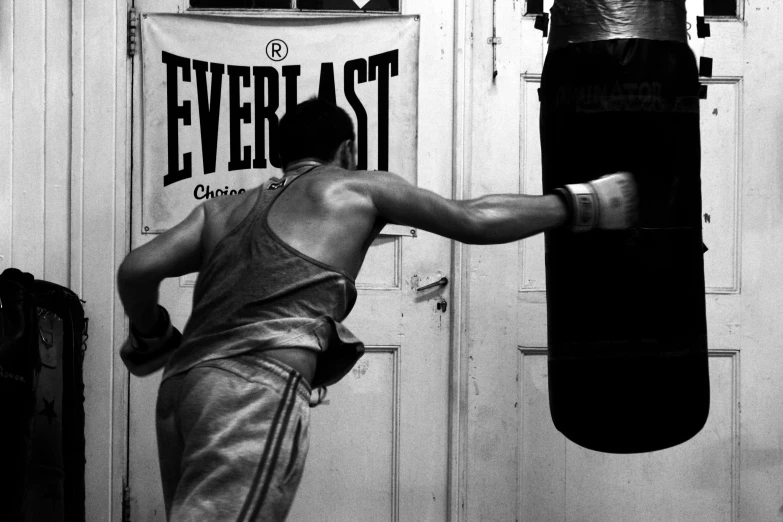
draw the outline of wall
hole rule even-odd
[[[10,267],[15,267],[32,273],[37,277],[67,286],[69,282],[70,144],[70,125],[71,107],[69,93],[71,80],[70,57],[70,8],[66,3],[52,0],[32,3],[12,0],[0,3],[0,151],[0,271]]]

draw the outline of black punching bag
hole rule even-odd
[[[572,441],[588,449],[612,453],[652,452],[679,444],[699,433],[709,413],[709,392],[701,214],[699,107],[699,83],[695,58],[686,43],[635,39],[617,39],[568,45],[548,52],[542,76],[540,121],[544,194],[566,184],[582,183],[610,173],[627,170],[635,175],[639,192],[639,223],[629,231],[593,231],[580,234],[560,229],[546,234],[546,281],[547,285],[550,411],[556,428]]]

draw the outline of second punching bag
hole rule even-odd
[[[589,449],[613,453],[649,452],[677,445],[693,437],[705,424],[709,410],[709,391],[701,213],[699,106],[699,82],[695,59],[686,42],[641,38],[614,38],[550,46],[542,75],[540,120],[544,194],[564,184],[582,183],[612,172],[629,171],[635,175],[639,192],[639,220],[636,227],[627,231],[595,231],[584,233],[558,230],[546,233],[546,255],[550,410],[556,428],[572,441]],[[556,36],[554,12],[552,38]]]

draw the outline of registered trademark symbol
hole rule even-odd
[[[270,41],[267,45],[266,50],[267,55],[271,60],[276,61],[280,61],[284,60],[287,56],[288,52],[288,48],[287,44],[283,41],[279,39],[275,39]]]

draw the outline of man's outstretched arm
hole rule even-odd
[[[125,310],[135,328],[142,334],[152,334],[159,319],[158,300],[158,291],[160,283],[166,278],[179,276],[198,271],[201,265],[201,237],[205,219],[205,208],[200,204],[187,218],[177,225],[146,244],[130,252],[119,268],[117,277],[118,291]]]
[[[376,177],[367,181],[367,190],[379,215],[389,222],[415,227],[468,244],[498,244],[519,240],[563,225],[579,232],[594,228],[617,229],[628,228],[636,220],[637,202],[635,183],[629,173],[616,174],[582,185],[570,185],[558,191],[558,195],[537,196],[513,194],[501,194],[489,195],[470,200],[449,200],[427,190],[417,188],[393,173],[370,173]]]

